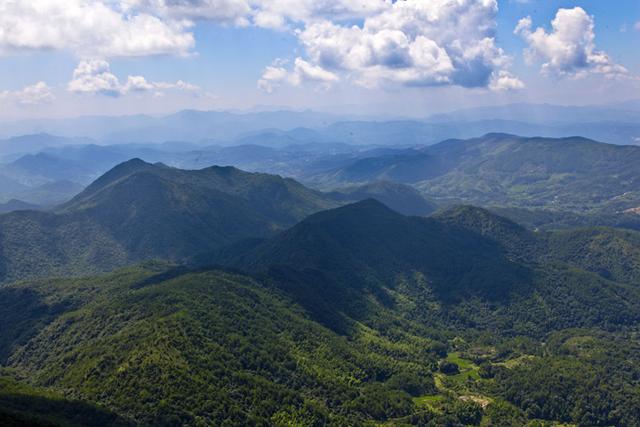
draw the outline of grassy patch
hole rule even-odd
[[[445,396],[441,395],[425,395],[427,396],[422,396],[414,398],[413,397],[413,401],[416,407],[422,409],[427,409],[431,410],[435,412],[441,412],[440,405],[445,400]]]
[[[447,377],[460,382],[465,381],[469,378],[473,378],[475,380],[480,380],[479,371],[479,367],[472,362],[466,359],[462,358],[459,352],[452,352],[454,353],[449,353],[446,359],[449,362],[457,364],[460,370],[459,374]]]

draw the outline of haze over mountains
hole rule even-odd
[[[599,143],[578,137],[558,139],[524,138],[506,134],[489,134],[483,137],[466,140],[449,140],[430,146],[419,145],[404,148],[311,142],[304,144],[273,144],[273,138],[267,137],[264,145],[214,146],[199,146],[189,143],[97,145],[76,145],[45,149],[35,154],[26,154],[0,166],[0,178],[3,183],[0,200],[4,203],[14,200],[46,208],[65,202],[115,165],[133,158],[142,158],[153,163],[159,162],[182,169],[201,169],[209,165],[229,165],[249,171],[292,177],[306,185],[326,191],[354,191],[342,187],[367,185],[378,180],[413,186],[423,197],[441,205],[464,203],[500,208],[513,208],[585,215],[619,215],[639,207],[638,178],[636,169],[640,148]],[[260,142],[261,134],[256,134],[250,142]]]
[[[0,424],[46,426],[318,425],[532,426],[536,425],[635,426],[640,416],[640,302],[640,168],[640,147],[631,144],[639,118],[633,105],[604,108],[555,107],[543,105],[469,110],[423,120],[374,121],[369,118],[282,112],[244,114],[185,112],[169,117],[88,118],[40,123],[45,134],[9,138],[0,147]],[[563,132],[579,128],[592,135],[609,127],[605,143]],[[495,133],[504,126],[522,134]]]
[[[637,167],[640,161],[640,147],[620,146],[598,143],[579,137],[559,139],[523,138],[505,134],[489,134],[483,137],[466,140],[449,140],[433,146],[401,151],[359,159],[343,167],[315,176],[312,180],[321,185],[333,186],[337,184],[358,183],[384,179],[413,185],[427,195],[442,202],[455,201],[485,205],[511,206],[580,212],[598,211],[621,212],[640,204],[639,185]]]
[[[169,141],[178,141],[196,143],[237,144],[245,138],[255,134],[277,131],[292,143],[324,142],[372,145],[400,145],[433,144],[449,138],[469,138],[492,132],[509,133],[526,136],[566,137],[579,135],[588,138],[615,144],[636,144],[640,135],[640,111],[634,102],[619,105],[607,106],[562,106],[543,104],[519,104],[463,110],[421,118],[393,118],[330,114],[310,111],[270,111],[243,113],[187,110],[163,117],[143,116],[99,116],[68,119],[27,121],[2,123],[0,136],[7,138],[35,134],[48,134],[72,139],[64,143],[82,144],[88,138],[104,143],[161,143]],[[31,149],[59,145],[64,141],[47,141],[44,135],[26,140],[0,141],[0,154],[15,152],[17,146],[29,145]]]
[[[0,427],[640,427],[640,2],[489,0],[0,0]]]

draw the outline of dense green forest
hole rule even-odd
[[[640,234],[601,227],[556,233],[535,233],[486,210],[469,207],[450,209],[429,218],[405,217],[370,199],[359,203],[315,214],[269,240],[256,240],[214,252],[187,267],[163,262],[150,262],[102,276],[21,281],[0,286],[0,364],[0,420],[7,424],[62,425],[98,425],[324,425],[543,426],[548,425],[635,426],[640,415],[640,351],[637,341],[640,312],[638,277]]]

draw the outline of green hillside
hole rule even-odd
[[[460,207],[430,218],[405,217],[372,200],[316,214],[269,240],[234,252],[233,247],[209,263],[227,264],[235,270],[190,269],[161,263],[151,263],[85,279],[46,279],[0,286],[0,316],[4,321],[0,336],[2,375],[22,385],[107,409],[124,421],[142,425],[526,425],[530,422],[633,426],[640,412],[640,347],[635,345],[640,319],[640,291],[630,268],[637,262],[638,234],[602,228],[565,233],[533,233],[479,208]],[[68,412],[60,408],[58,418]]]
[[[103,175],[70,201],[48,212],[16,211],[0,216],[0,282],[28,278],[100,273],[145,260],[155,259],[182,261],[211,252],[246,239],[270,237],[315,212],[370,197],[376,197],[402,212],[427,215],[434,207],[414,190],[398,184],[382,183],[348,189],[341,193],[324,193],[307,188],[294,180],[272,175],[244,172],[231,167],[212,167],[200,170],[182,170],[135,159],[119,165]]]
[[[292,180],[270,175],[246,173],[233,168],[214,167],[196,171],[188,171],[132,160],[116,167],[97,180],[71,201],[51,212],[15,212],[0,216],[0,281],[52,275],[84,274],[107,271],[138,261],[152,259],[183,260],[200,252],[206,252],[246,238],[270,236],[314,212],[338,204],[333,199],[304,187]]]

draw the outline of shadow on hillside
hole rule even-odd
[[[70,426],[118,427],[133,426],[133,424],[112,413],[87,403],[60,399],[54,399],[38,396],[15,394],[0,394],[0,424],[4,427],[21,427],[30,426],[37,427]]]
[[[9,287],[0,287],[0,327],[0,364],[4,364],[15,347],[25,343],[59,314],[68,309],[68,304],[62,303],[51,305],[46,304],[36,292],[30,289]]]

